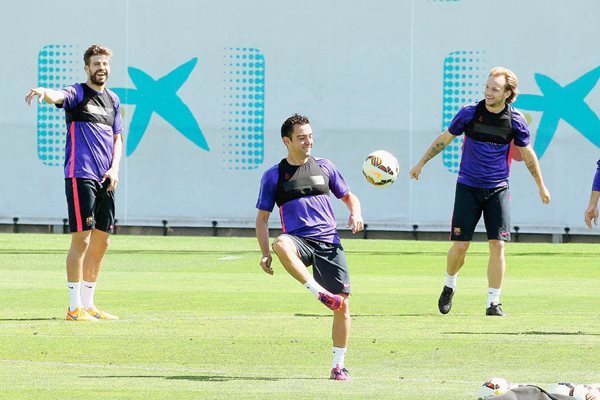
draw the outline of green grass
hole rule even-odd
[[[350,265],[353,287],[351,306],[354,321],[346,363],[354,379],[350,382],[333,382],[327,379],[330,366],[330,313],[276,263],[274,276],[268,276],[258,267],[259,253],[254,238],[158,237],[113,236],[96,295],[97,304],[122,317],[120,321],[93,324],[63,321],[67,303],[64,262],[69,242],[68,235],[5,235],[0,236],[0,397],[8,399],[305,399],[328,398],[373,399],[474,399],[482,382],[492,376],[544,386],[559,381],[590,383],[600,380],[600,326],[598,320],[600,277],[600,246],[580,244],[510,244],[507,248],[508,271],[502,298],[508,318],[485,318],[487,243],[473,243],[460,279],[452,313],[444,317],[437,312],[437,299],[443,283],[448,242],[348,240],[344,243]]]

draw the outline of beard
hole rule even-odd
[[[90,76],[90,79],[93,84],[100,86],[104,85],[104,84],[107,80],[109,76],[107,72],[104,76],[100,77],[99,78],[96,72],[95,74]]]

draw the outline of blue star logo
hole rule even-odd
[[[162,77],[156,80],[138,68],[128,67],[128,73],[136,89],[122,88],[112,88],[124,104],[132,104],[136,106],[131,121],[127,137],[126,152],[127,156],[131,155],[136,149],[145,133],[153,113],[158,114],[185,137],[204,150],[210,150],[202,131],[188,106],[182,101],[177,92],[189,77],[197,62],[197,57],[181,65]]]
[[[541,95],[527,94],[519,95],[515,103],[515,107],[528,110],[543,112],[538,128],[533,148],[540,158],[546,151],[555,134],[558,124],[561,119],[569,124],[597,147],[600,147],[600,119],[584,100],[595,86],[600,77],[600,67],[597,67],[565,86],[562,86],[548,76],[538,73],[534,74],[536,82],[542,93]]]

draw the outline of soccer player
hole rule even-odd
[[[269,247],[269,217],[276,203],[279,208],[283,234],[277,237],[272,244],[273,250],[288,273],[303,285],[321,302],[333,311],[332,337],[333,341],[333,357],[331,379],[348,381],[349,377],[344,361],[350,330],[350,315],[349,308],[350,280],[345,256],[336,227],[336,220],[333,212],[330,193],[344,202],[350,211],[348,226],[354,234],[364,229],[359,199],[350,190],[341,174],[332,162],[326,159],[312,157],[313,134],[309,119],[301,115],[295,114],[284,122],[281,128],[281,136],[288,153],[286,158],[266,171],[262,178],[257,204],[256,233],[262,255],[260,265],[265,272],[273,275],[272,258]],[[313,265],[313,278],[306,268]]]
[[[598,222],[598,201],[600,197],[600,159],[597,163],[597,168],[593,182],[592,187],[592,191],[590,197],[588,206],[584,214],[584,220],[587,226],[591,229],[592,227],[592,219],[596,226]]]
[[[111,71],[110,63],[112,54],[111,49],[93,44],[84,53],[84,67],[87,77],[86,83],[78,83],[59,90],[41,87],[30,89],[26,96],[26,102],[30,105],[37,96],[39,104],[43,101],[65,110],[67,130],[64,167],[66,195],[71,235],[71,243],[66,262],[68,287],[70,303],[65,319],[72,321],[114,320],[119,318],[96,307],[94,300],[95,289],[103,258],[109,245],[109,234],[113,230],[115,207],[115,190],[119,180],[118,176],[122,150],[122,123],[119,98],[105,86]]]
[[[530,133],[524,116],[510,105],[518,96],[518,83],[516,75],[504,67],[495,67],[490,72],[485,88],[485,99],[477,103],[463,107],[455,116],[448,128],[436,138],[420,160],[410,171],[410,177],[417,181],[426,163],[437,155],[457,136],[465,133],[462,155],[457,181],[450,239],[454,241],[447,255],[446,282],[438,302],[439,311],[444,315],[450,311],[457,283],[457,274],[463,265],[476,226],[483,213],[490,252],[487,272],[488,280],[488,296],[485,315],[496,316],[505,316],[500,304],[500,296],[505,270],[504,242],[510,240],[510,199],[509,188],[510,146],[512,142],[517,146],[524,162],[536,182],[541,200],[545,204],[550,203],[550,194],[544,183],[537,156],[530,145]]]

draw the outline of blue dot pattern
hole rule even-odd
[[[445,57],[443,71],[444,75],[443,84],[443,112],[442,131],[446,130],[450,124],[452,119],[462,106],[478,101],[481,97],[482,93],[481,85],[486,77],[486,70],[483,68],[485,52],[475,51],[455,51]],[[442,155],[443,163],[447,170],[453,173],[458,173],[462,148],[464,140],[463,135],[455,139],[443,150]]]
[[[51,105],[44,103],[38,105],[37,118],[37,152],[39,160],[47,166],[62,166],[64,162],[64,150],[66,139],[66,131],[63,110]],[[76,68],[79,64],[77,58],[78,52],[77,46],[61,44],[51,44],[43,47],[38,54],[38,86],[58,90],[75,82]]]
[[[264,161],[264,110],[265,88],[265,62],[264,55],[256,48],[226,48],[224,58],[225,87],[224,102],[224,138],[223,157],[225,169],[246,170],[258,168]]]

